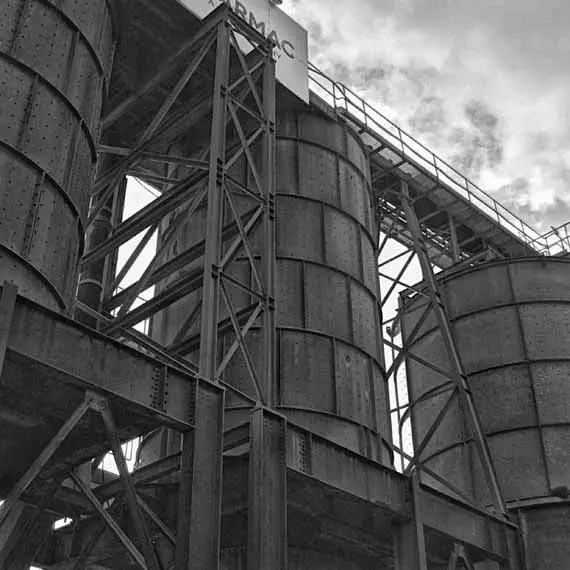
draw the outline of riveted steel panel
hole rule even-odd
[[[570,280],[570,266],[565,259],[557,260],[550,258],[537,258],[534,262],[516,263],[509,266],[511,275],[514,294],[519,302],[525,301],[568,300],[568,284]]]
[[[505,364],[519,362],[524,359],[524,351],[516,309],[512,307],[506,307],[480,313],[476,313],[468,318],[460,319],[453,324],[463,365],[467,374],[475,371]],[[471,331],[478,331],[475,336]]]
[[[570,362],[566,361],[557,361],[555,362],[536,362],[532,364],[532,369],[538,412],[542,421],[551,424],[570,424],[570,384],[569,380],[570,376]]]
[[[352,315],[352,334],[355,344],[372,356],[378,359],[382,340],[379,337],[377,326],[378,316],[377,306],[375,306],[375,300],[368,291],[362,288],[361,285],[351,282],[350,291]]]
[[[445,288],[445,296],[449,315],[453,318],[493,306],[501,305],[513,301],[509,286],[508,274],[506,268],[501,266],[481,267],[480,281],[485,283],[484,287],[474,282],[470,274],[462,275],[453,280],[453,287]]]
[[[33,83],[33,77],[23,69],[18,67],[11,62],[4,59],[0,58],[0,83],[2,91],[2,113],[0,113],[0,130],[2,141],[16,147],[21,135],[28,105],[28,96]]]
[[[312,409],[326,412],[333,413],[336,407],[333,350],[333,344],[330,338],[294,331],[282,330],[281,335],[280,397],[280,405]]]
[[[410,358],[407,363],[407,369],[414,380],[411,393],[415,395],[423,394],[426,391],[430,390],[450,381],[450,379],[417,360]],[[445,352],[445,347],[441,336],[433,332],[421,338],[421,349],[412,351],[428,363],[439,365],[444,371],[450,371],[450,366],[442,359]],[[408,328],[406,319],[403,329],[405,334],[409,334],[410,330]]]
[[[570,424],[568,376],[570,372],[570,297],[568,292],[569,260],[560,258],[524,258],[496,262],[444,276],[441,285],[462,362],[465,367],[482,426],[487,438],[503,494],[508,501],[529,500],[552,496],[554,489],[568,487]],[[490,498],[469,429],[461,428],[465,422],[458,405],[452,405],[448,417],[436,432],[430,445],[428,465],[444,477],[451,477],[455,482],[472,479],[475,483],[473,490],[476,499],[486,504]],[[444,369],[449,369],[449,360],[433,321],[423,326],[422,335],[413,344],[410,351]],[[407,366],[409,390],[413,399],[421,398],[436,385],[447,381],[444,376],[411,361]],[[417,441],[428,430],[433,420],[436,406],[442,400],[439,396],[421,402],[412,411]],[[417,306],[424,301],[417,297],[404,307],[404,333],[409,334],[421,312]],[[430,484],[443,488],[432,480]]]
[[[87,213],[90,183],[96,158],[95,145],[98,134],[101,106],[110,68],[113,40],[112,20],[106,0],[78,0],[58,4],[37,0],[5,0],[0,9],[0,176],[5,181],[1,198],[3,223],[0,229],[0,247],[11,252],[2,254],[3,279],[15,281],[23,293],[39,302],[59,310],[65,309],[74,293],[77,265],[83,242],[83,223]]]
[[[330,121],[324,120],[318,114],[304,113],[298,117],[297,121],[298,135],[299,139],[312,143],[339,153],[346,154],[346,130],[338,123]]]
[[[524,364],[519,364],[506,368],[500,368],[471,375],[470,382],[474,399],[481,420],[489,433],[500,431],[533,426],[537,425],[537,417],[533,402],[533,388],[528,365]]]
[[[489,439],[489,446],[498,472],[499,480],[504,496],[507,501],[529,497],[536,497],[543,496],[549,492],[546,477],[546,471],[541,452],[541,441],[537,429],[528,429],[498,434]]]
[[[325,234],[325,248],[326,262],[332,266],[338,268],[354,277],[358,279],[362,279],[361,272],[361,262],[359,254],[359,228],[355,222],[343,214],[335,210],[325,208],[324,214]]]
[[[299,160],[298,151],[298,145],[296,141],[283,139],[276,147],[275,180],[276,193],[284,193],[299,194],[299,174],[297,165]]]
[[[363,232],[361,235],[362,266],[364,277],[364,283],[377,298],[379,291],[378,274],[377,263],[377,259],[374,246],[370,239]]]
[[[337,170],[337,157],[333,152],[301,142],[298,143],[299,177],[299,194],[338,206],[339,204],[339,178]]]
[[[372,371],[372,388],[374,392],[375,403],[374,408],[375,419],[378,433],[383,434],[390,433],[390,422],[389,417],[383,412],[391,406],[388,399],[388,391],[385,374],[385,370],[380,367],[377,362],[372,359],[370,361],[370,367]]]
[[[306,296],[306,310],[307,328],[317,331],[321,331],[330,335],[349,341],[352,335],[352,324],[349,319],[349,313],[350,309],[348,285],[346,277],[327,268],[308,264],[305,270]]]
[[[375,426],[374,411],[374,405],[368,357],[352,347],[339,343],[337,347],[336,358],[336,379],[338,407],[339,415],[361,422],[372,430]]]
[[[277,264],[277,274],[276,281],[277,287],[276,296],[277,300],[276,305],[276,317],[277,321],[281,326],[298,327],[304,327],[305,313],[303,286],[303,269],[302,262],[294,260],[281,259]]]
[[[32,264],[37,267],[44,267],[46,273],[57,290],[61,292],[64,298],[73,296],[75,285],[73,278],[79,251],[79,245],[75,240],[68,244],[69,236],[77,232],[77,221],[69,217],[67,205],[61,194],[55,190],[53,186],[44,183],[39,190],[39,195],[37,199],[37,209],[34,220],[27,220],[30,244],[27,250],[27,257]]]
[[[363,152],[363,144],[360,138],[351,130],[347,130],[346,143],[346,156],[349,162],[353,164],[366,178],[369,178],[369,165],[367,159],[366,152]]]
[[[372,221],[369,190],[366,178],[363,178],[361,171],[356,169],[352,164],[342,159],[339,162],[339,178],[343,191],[341,195],[341,208],[350,214],[362,223],[368,231],[372,233]]]
[[[520,307],[520,311],[523,328],[527,341],[529,359],[570,359],[570,343],[568,342],[570,334],[570,302],[560,302],[552,304],[525,305]]]
[[[566,505],[551,505],[525,510],[521,515],[521,519],[524,530],[524,541],[527,567],[536,570],[566,570],[570,556],[570,543],[568,539],[570,532],[570,507]]]
[[[374,248],[367,156],[365,150],[346,126],[311,112],[295,112],[278,116],[276,144],[276,211],[277,217],[276,308],[279,408],[293,421],[375,459],[387,460],[388,454],[380,441],[390,439],[385,382],[383,375],[383,353],[378,335],[379,328],[378,281]],[[170,342],[189,312],[191,303],[178,302],[153,318],[152,333],[162,342]],[[223,379],[254,398],[255,394],[239,350],[224,371]],[[176,250],[168,251],[167,258],[183,251],[202,237],[205,227],[205,212],[198,212],[177,239]],[[261,371],[263,342],[256,324],[247,335],[255,370]],[[244,401],[230,392],[227,399],[233,417],[241,417]],[[245,184],[248,170],[243,163],[232,167],[231,176]],[[251,302],[245,293],[234,293],[231,297],[237,311]],[[236,197],[236,208],[243,213],[252,207],[253,201]],[[253,254],[261,254],[263,232],[258,231],[253,242]],[[225,332],[219,344],[226,350],[234,340],[234,332]],[[239,275],[240,279],[251,283],[251,275]],[[221,302],[220,319],[227,315]],[[247,266],[239,259],[237,266]]]
[[[324,263],[324,257],[322,233],[322,212],[320,204],[292,198],[281,197],[278,202],[277,211],[278,218],[277,227],[277,255],[282,256],[290,256]]]
[[[558,425],[556,426],[547,426],[543,428],[543,433],[546,461],[550,480],[549,482],[551,489],[562,488],[570,488],[570,474],[567,467],[570,463],[570,431],[567,425]]]

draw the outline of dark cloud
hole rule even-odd
[[[499,117],[488,109],[486,104],[481,101],[473,100],[466,105],[464,111],[468,122],[466,127],[459,127],[454,129],[450,140],[452,147],[456,149],[451,158],[452,165],[468,177],[479,179],[481,172],[486,168],[497,168],[503,159],[503,149],[501,138]]]
[[[413,131],[426,135],[444,136],[448,120],[445,107],[445,101],[441,98],[434,95],[429,95],[420,99],[416,110],[409,120],[409,124]]]

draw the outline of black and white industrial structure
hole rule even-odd
[[[342,85],[310,66],[310,102],[301,101],[275,80],[274,44],[224,2],[201,21],[175,0],[2,0],[0,7],[0,489],[0,568],[71,570],[383,570],[563,570],[570,564],[570,264],[564,226],[542,237]],[[156,198],[127,217],[128,181],[134,178],[153,188]],[[123,444],[138,441],[134,469],[128,467]],[[102,460],[111,450],[117,466],[113,474]],[[411,421],[412,445],[400,434]],[[417,279],[410,283],[404,277],[415,263]],[[409,398],[400,402],[404,380]]]

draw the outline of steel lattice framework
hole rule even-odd
[[[250,512],[259,514],[250,518],[250,567],[285,567],[286,539],[284,516],[285,487],[275,505],[268,507],[263,487],[284,479],[280,470],[284,420],[266,408],[274,406],[274,262],[275,258],[273,165],[275,116],[274,70],[269,46],[228,9],[220,22],[210,16],[199,31],[140,92],[109,112],[103,123],[107,130],[142,99],[153,100],[154,116],[130,147],[104,144],[99,148],[106,158],[94,186],[94,199],[88,228],[107,227],[106,235],[87,229],[89,248],[83,260],[77,309],[95,320],[103,332],[137,344],[165,362],[218,382],[229,361],[241,352],[257,396],[256,402],[240,393],[257,411],[252,415],[250,481],[251,495]],[[373,183],[377,197],[376,210],[379,232],[379,260],[386,259],[385,247],[393,239],[405,247],[406,261],[396,276],[382,273],[382,265],[393,260],[380,261],[380,274],[394,283],[383,296],[382,305],[402,289],[401,278],[414,258],[419,261],[424,286],[417,292],[427,297],[422,323],[432,311],[436,315],[455,366],[447,375],[448,403],[458,396],[467,407],[497,514],[506,513],[483,432],[482,434],[433,272],[460,263],[471,264],[529,246],[509,236],[501,243],[493,221],[483,228],[465,225],[471,216],[484,220],[486,215],[461,199],[443,179],[430,180],[429,172],[415,178],[409,175],[410,161],[385,137],[352,112],[345,92],[344,104],[335,108],[338,119],[354,127],[369,147]],[[178,525],[178,564],[181,569],[185,560],[198,558],[205,567],[213,567],[220,520],[198,525],[190,513],[203,513],[205,507],[190,505],[198,464],[182,461],[182,477],[189,483],[180,492],[181,505],[187,502],[189,517]],[[442,476],[422,464],[422,453],[449,408],[445,405],[411,455],[397,445],[393,449],[406,460],[415,499],[414,549],[400,561],[401,566],[427,569],[427,553],[423,531],[422,494],[418,475],[422,469],[464,500],[473,503]],[[136,326],[198,290],[196,302],[171,344],[163,346],[136,330]],[[161,196],[123,223],[118,215],[124,203],[124,179],[131,174],[160,188]],[[205,207],[208,223],[205,238],[176,256],[166,256],[183,226]],[[119,286],[155,232],[160,234],[159,247],[140,278],[122,291]],[[212,126],[208,143],[191,154],[172,152],[177,140],[191,129],[201,131],[203,121]],[[245,338],[254,329],[263,329],[263,371],[256,370]],[[405,346],[397,346],[392,336],[383,342],[398,353],[387,373],[388,380],[397,381],[394,373],[405,358],[416,358],[408,348],[414,337],[413,332]],[[237,256],[247,259],[252,276],[251,283],[238,282],[230,269]],[[116,272],[118,248],[137,235],[143,236],[120,271]],[[231,168],[242,156],[247,161],[250,183],[247,187],[231,176]],[[247,292],[255,302],[236,311],[231,301],[231,287]],[[449,569],[461,559],[470,566],[468,554],[458,542],[449,556]],[[218,351],[218,339],[229,330],[236,336],[224,355]],[[263,444],[264,434],[277,434],[277,453],[267,458],[268,446]],[[245,195],[257,204],[246,212],[240,212],[235,197]],[[191,80],[203,81],[212,65],[216,72],[209,79],[211,96]],[[180,106],[176,101],[190,85],[199,95]],[[247,36],[255,50],[244,57],[237,36]],[[211,426],[195,430],[205,447],[212,438]],[[256,233],[262,236],[263,254],[260,260],[251,243]],[[209,500],[219,501],[220,479],[210,484]],[[137,305],[141,293],[155,286],[155,295]],[[208,529],[200,543],[193,538],[197,525]],[[81,295],[82,285],[95,285],[97,295]],[[163,86],[174,72],[179,80],[167,91]],[[216,456],[221,457],[222,437],[217,436]],[[186,535],[197,549],[182,546]],[[191,271],[176,277],[182,267],[192,267]],[[198,447],[194,440],[182,454]],[[199,356],[192,362],[185,358],[191,353]],[[220,318],[219,306],[224,306],[225,318]],[[275,547],[275,537],[280,536],[280,546]],[[178,67],[183,59],[185,72]],[[156,98],[163,100],[157,109]]]
[[[274,285],[275,243],[274,155],[275,136],[275,65],[272,45],[223,5],[209,16],[199,30],[137,94],[109,113],[103,124],[108,129],[136,105],[154,107],[147,124],[141,124],[136,139],[120,145],[111,137],[98,149],[103,160],[94,184],[76,311],[77,317],[116,339],[135,345],[165,364],[155,383],[155,405],[160,410],[168,381],[168,369],[173,368],[206,383],[193,389],[191,430],[183,430],[182,451],[129,474],[120,438],[107,400],[90,392],[9,494],[0,514],[3,522],[71,432],[91,409],[101,414],[120,475],[119,485],[91,487],[78,472],[63,473],[53,481],[45,500],[52,500],[62,480],[68,476],[93,510],[93,516],[100,519],[99,528],[71,562],[73,568],[82,568],[107,527],[141,569],[158,570],[163,566],[149,536],[150,525],[160,531],[175,550],[175,568],[217,568],[219,561],[222,453],[244,439],[243,430],[250,445],[250,482],[252,489],[272,488],[273,501],[269,509],[263,493],[250,493],[249,523],[250,527],[249,557],[254,567],[275,567],[282,564],[286,554],[283,418],[264,407],[272,403],[275,361]],[[219,380],[230,360],[242,356],[257,398],[240,395],[252,407],[251,421],[223,442],[224,387]],[[136,485],[151,482],[177,470],[179,474],[177,530],[173,533],[137,491]],[[192,292],[196,300],[171,345],[163,346],[134,328]],[[126,177],[133,174],[160,187],[161,196],[126,221],[120,220],[125,199]],[[207,218],[205,233],[179,255],[168,255],[183,226],[192,224],[200,212]],[[122,281],[155,232],[160,234],[160,243],[137,282],[121,289]],[[181,139],[199,131],[208,133],[197,147],[182,155],[170,151]],[[118,248],[142,232],[142,240],[118,273]],[[254,328],[262,340],[262,367],[253,364],[247,337]],[[126,505],[135,529],[136,541],[132,541],[117,520]],[[231,298],[234,290],[246,292],[252,303],[236,310]],[[237,259],[247,263],[251,281],[240,279],[232,269]],[[230,175],[238,159],[247,165],[246,183]],[[154,286],[157,294],[137,306],[140,293]],[[17,294],[7,287],[2,299],[13,306]],[[221,335],[231,333],[234,342],[217,345]],[[245,197],[249,206],[245,211],[238,202]],[[254,251],[252,242],[255,238],[262,246]],[[195,362],[182,358],[191,351]],[[207,390],[208,384],[220,386],[219,390]],[[107,508],[104,501],[115,498]]]
[[[104,119],[99,171],[95,180],[76,305],[76,317],[108,336],[137,347],[161,365],[155,368],[153,406],[159,416],[163,408],[171,370],[185,374],[194,383],[179,392],[191,400],[191,416],[170,423],[162,416],[154,422],[184,432],[181,451],[129,473],[120,443],[127,438],[114,421],[119,405],[90,390],[47,447],[12,490],[0,514],[0,524],[31,486],[41,480],[41,471],[87,414],[99,415],[120,473],[120,479],[91,488],[78,471],[57,473],[46,492],[46,501],[56,497],[63,479],[70,477],[98,525],[77,556],[64,563],[82,569],[106,528],[110,530],[134,562],[142,569],[159,570],[161,566],[148,529],[157,529],[173,549],[175,570],[214,569],[219,566],[223,453],[249,444],[248,568],[284,570],[287,564],[287,468],[332,487],[338,482],[317,461],[324,455],[360,468],[365,489],[350,481],[354,495],[372,505],[381,480],[382,500],[399,517],[408,508],[403,498],[411,490],[413,520],[396,536],[396,568],[428,570],[425,528],[437,529],[454,543],[443,562],[452,570],[461,561],[469,569],[473,551],[512,570],[519,567],[513,544],[514,528],[505,518],[505,507],[438,287],[436,271],[454,264],[474,264],[491,256],[512,255],[533,251],[527,239],[519,239],[455,191],[442,176],[441,164],[432,172],[411,161],[408,155],[370,123],[370,115],[359,116],[346,89],[333,85],[333,113],[360,133],[369,150],[379,234],[380,275],[393,283],[382,296],[383,307],[404,288],[427,301],[418,328],[429,315],[435,315],[453,365],[450,371],[437,370],[450,380],[440,389],[449,395],[432,426],[410,454],[398,444],[393,449],[406,460],[405,477],[285,421],[275,410],[275,391],[275,65],[272,45],[223,4],[206,18],[198,30],[138,92],[111,109]],[[461,400],[471,426],[497,516],[491,516],[477,505],[469,505],[469,514],[491,539],[473,546],[474,539],[431,518],[436,506],[466,515],[463,506],[472,500],[422,463],[422,452],[440,424],[453,397]],[[163,522],[136,488],[178,471],[180,479],[176,533]],[[157,317],[185,297],[194,300],[175,336],[166,344],[140,332],[140,324]],[[161,190],[156,199],[123,221],[127,176],[134,176]],[[224,432],[224,394],[230,390],[251,408],[249,422]],[[404,344],[397,344],[394,333],[385,335],[384,344],[395,352],[387,373],[387,382],[398,383],[397,370],[406,358],[419,359],[409,348],[414,338],[413,330]],[[257,397],[251,398],[221,380],[225,370],[234,358],[241,358]],[[422,469],[466,502],[453,506],[421,485]],[[176,248],[182,231],[194,225],[205,229],[183,252]],[[1,313],[13,314],[17,293],[5,286],[0,305]],[[404,283],[405,272],[416,261],[424,281],[418,287]],[[119,270],[119,249],[136,237],[139,241]],[[133,540],[119,523],[126,509],[135,529]],[[144,268],[135,282],[124,284],[132,266],[144,262]],[[138,118],[128,137],[117,125],[133,116]],[[412,402],[394,410],[399,424],[408,416]],[[150,258],[144,259],[145,246],[158,235],[158,247]],[[385,253],[392,238],[405,249],[395,255]],[[260,342],[262,358],[253,359],[250,338]],[[244,293],[251,302],[237,306],[234,302],[236,292]],[[8,341],[0,335],[0,365]],[[404,262],[397,271],[384,270],[393,261]],[[234,176],[236,165],[244,164],[245,177]],[[384,321],[395,331],[398,327],[398,316]],[[299,457],[285,451],[299,447]]]

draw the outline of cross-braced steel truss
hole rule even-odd
[[[388,190],[390,197],[379,195],[378,215],[390,218],[381,227],[379,249],[379,274],[386,287],[382,289],[381,305],[384,311],[384,340],[387,356],[387,379],[390,384],[393,406],[391,411],[394,439],[394,449],[401,470],[412,477],[415,508],[415,522],[410,532],[417,548],[413,562],[420,569],[427,568],[422,522],[420,479],[423,475],[446,491],[476,508],[482,508],[474,498],[456,485],[443,473],[430,467],[427,463],[429,447],[433,440],[445,427],[445,417],[456,408],[460,410],[475,446],[478,464],[485,479],[494,510],[500,516],[506,517],[506,509],[491,456],[457,346],[444,301],[440,293],[437,272],[441,271],[440,262],[443,254],[455,261],[454,269],[466,265],[474,265],[488,258],[488,251],[470,257],[461,252],[452,227],[447,235],[447,243],[433,234],[417,213],[422,197],[417,191],[413,192],[406,181],[402,180]],[[447,369],[415,352],[415,343],[424,330],[428,320],[436,325],[446,355]],[[441,383],[415,399],[409,397],[407,383],[415,379],[407,377],[404,366],[411,362],[421,371],[443,379]],[[438,404],[428,427],[424,425],[421,434],[416,429],[405,433],[417,405],[430,398]],[[471,564],[468,552],[458,545],[449,558],[449,568],[456,568],[458,563]],[[414,317],[405,323],[405,311],[413,299]],[[385,212],[387,202],[398,205],[398,216]],[[408,245],[401,236],[409,238]],[[402,331],[403,324],[407,324],[407,330]]]
[[[272,44],[223,5],[206,18],[197,33],[144,85],[111,109],[103,121],[100,167],[94,183],[76,306],[76,317],[107,334],[138,347],[168,365],[231,390],[251,408],[250,478],[256,491],[250,498],[250,567],[282,566],[286,557],[284,451],[284,432],[280,418],[265,408],[274,404],[275,333],[274,312],[275,236],[274,165],[275,125],[275,67]],[[69,475],[102,523],[72,562],[74,568],[83,568],[104,530],[109,529],[138,567],[157,570],[167,564],[158,554],[148,535],[152,527],[171,545],[172,563],[177,570],[219,567],[223,433],[223,398],[210,398],[197,391],[191,421],[195,428],[183,435],[181,452],[128,473],[116,434],[111,441],[120,476],[127,482],[124,499],[102,502],[103,487],[90,488],[75,471]],[[132,480],[151,482],[175,471],[179,473],[177,530],[168,527],[136,490]],[[153,186],[158,192],[156,199],[125,220],[121,219],[129,175]],[[223,382],[225,370],[238,358],[256,395],[254,399]],[[130,510],[138,539],[136,546],[116,520],[125,503]],[[158,323],[170,313],[180,320],[175,333],[161,336]],[[137,244],[124,262],[120,262],[120,249],[132,239]],[[140,324],[151,321],[151,335],[142,334]],[[270,513],[264,487],[272,490]],[[103,420],[110,422],[105,406],[99,405]],[[132,267],[145,265],[133,281]],[[157,239],[157,247],[149,253],[151,239]],[[168,382],[157,382],[158,390],[165,390]],[[95,404],[88,398],[80,411]],[[186,311],[179,315],[180,302]]]
[[[206,378],[219,379],[232,358],[241,354],[260,403],[272,401],[274,322],[274,200],[273,171],[275,106],[274,67],[270,45],[229,12],[225,26],[210,17],[190,43],[165,67],[178,78],[171,91],[163,95],[169,76],[163,69],[141,89],[137,97],[128,99],[109,113],[105,123],[109,128],[138,103],[157,109],[147,125],[143,125],[130,147],[101,145],[101,153],[114,158],[96,179],[89,227],[94,229],[127,174],[157,185],[161,192],[158,198],[126,220],[108,225],[107,236],[93,229],[88,234],[88,250],[82,262],[83,272],[80,280],[78,309],[97,319],[102,332],[141,343],[148,350],[193,369]],[[188,295],[195,301],[176,332],[163,347],[133,330],[136,325],[153,318]],[[135,282],[123,287],[123,281],[154,233],[159,235],[159,243],[151,258],[144,260],[145,268]],[[252,328],[262,329],[264,369],[255,368],[245,339]],[[141,241],[117,273],[116,258],[119,247],[138,235]],[[223,331],[235,337],[220,356],[218,338]],[[235,307],[235,290],[245,293],[251,301],[245,306]],[[82,290],[98,282],[97,295],[82,295]],[[154,287],[154,293],[148,301],[137,303],[140,295]],[[242,53],[244,37],[248,37],[251,51],[246,56]],[[210,135],[198,140],[200,129],[210,129]],[[215,64],[213,77],[206,67]],[[191,238],[181,238],[182,232],[192,233]],[[238,262],[241,270],[232,271]]]

